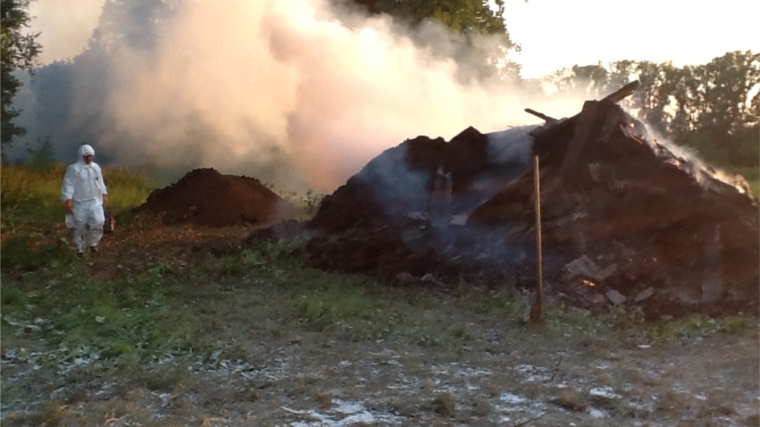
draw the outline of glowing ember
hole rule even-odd
[[[583,279],[583,283],[588,286],[591,287],[595,287],[598,285],[594,282],[589,280]]]
[[[674,165],[679,169],[683,170],[681,162],[677,159],[673,159],[670,163]]]

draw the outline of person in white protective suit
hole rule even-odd
[[[103,177],[101,168],[93,160],[95,152],[91,145],[85,144],[78,149],[79,159],[76,163],[69,165],[64,178],[62,188],[62,196],[66,210],[66,225],[74,230],[74,238],[78,251],[79,256],[83,256],[88,245],[92,252],[97,252],[99,243],[103,235],[103,227],[105,220],[104,210],[103,206],[108,202],[108,193]]]

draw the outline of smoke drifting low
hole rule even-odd
[[[223,2],[199,1],[178,3],[171,16],[158,24],[162,28],[150,42],[105,45],[96,55],[94,46],[70,62],[49,65],[48,75],[66,76],[66,89],[46,87],[44,78],[32,85],[37,109],[49,110],[26,124],[31,136],[50,136],[58,153],[65,156],[81,142],[91,142],[115,165],[146,165],[184,171],[194,167],[214,167],[221,172],[250,175],[285,189],[311,188],[331,192],[382,151],[418,134],[449,139],[471,124],[486,133],[536,121],[522,110],[528,106],[558,117],[579,111],[578,100],[549,105],[543,98],[521,92],[517,83],[500,80],[477,82],[461,78],[461,64],[419,46],[386,17],[363,17],[354,11],[336,10],[323,0],[253,1],[240,0]],[[428,37],[427,43],[455,43],[456,38],[429,24],[413,38]],[[101,17],[100,27],[117,25],[125,34],[142,35],[142,28],[129,28],[139,21],[127,15],[114,23]]]

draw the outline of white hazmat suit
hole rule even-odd
[[[79,149],[79,160],[75,163],[69,165],[63,181],[62,190],[62,197],[68,208],[70,202],[70,210],[66,216],[66,225],[74,230],[74,238],[79,254],[83,254],[88,245],[95,253],[98,244],[103,235],[103,227],[105,220],[103,205],[105,196],[107,201],[107,189],[103,177],[101,168],[89,158],[89,164],[85,157],[94,156],[94,150],[90,145],[84,144]]]

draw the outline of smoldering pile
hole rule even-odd
[[[462,282],[504,286],[512,280],[530,291],[535,283],[535,233],[532,154],[540,158],[545,287],[549,296],[584,308],[606,310],[609,305],[638,306],[650,317],[701,312],[712,315],[758,311],[759,252],[758,200],[744,188],[721,180],[715,171],[694,160],[678,156],[648,135],[644,126],[616,104],[618,99],[611,97],[598,101],[588,101],[580,114],[562,121],[547,118],[545,126],[512,129],[501,133],[483,134],[470,127],[449,141],[420,136],[383,152],[325,200],[309,227],[325,232],[312,237],[306,248],[315,267],[344,272],[358,272],[403,280],[423,280],[439,284]]]

